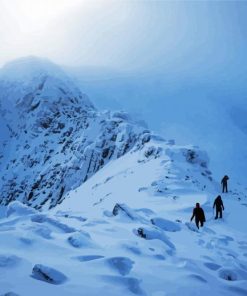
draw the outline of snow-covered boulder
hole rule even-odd
[[[48,283],[58,285],[58,284],[62,284],[67,281],[67,277],[61,272],[53,268],[39,264],[36,264],[33,268],[32,273],[32,277],[36,279],[44,281]]]
[[[70,237],[69,235],[68,241],[70,245],[76,248],[89,248],[94,246],[94,244],[90,236],[87,232],[81,231],[79,232],[73,233]]]
[[[121,215],[127,217],[129,219],[133,220],[135,219],[135,215],[133,210],[128,207],[127,205],[123,204],[121,204],[117,203],[114,207],[112,213],[115,216]]]
[[[125,204],[116,203],[113,209],[112,214],[113,216],[117,216],[118,217],[124,221],[134,221],[145,222],[145,219],[138,214],[134,209],[132,209]]]
[[[157,229],[153,228],[143,227],[141,227],[137,229],[138,230],[133,232],[137,234],[137,235],[143,238],[148,240],[152,240],[156,239],[161,241],[165,243],[170,249],[175,250],[175,245],[172,243],[170,241],[166,235],[161,231]]]
[[[179,231],[181,230],[181,226],[179,224],[163,218],[152,218],[151,221],[151,223],[166,231],[170,232],[174,232]]]

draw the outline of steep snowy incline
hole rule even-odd
[[[20,295],[31,296],[34,290],[37,296],[58,294],[62,296],[72,295],[95,296],[103,292],[110,296],[126,295],[167,296],[178,295],[182,292],[186,296],[227,295],[225,296],[246,295],[247,270],[246,203],[246,196],[234,190],[223,196],[225,206],[224,219],[216,222],[212,216],[212,207],[213,199],[219,192],[218,184],[213,181],[212,175],[207,166],[207,155],[194,147],[180,147],[151,135],[150,141],[141,147],[134,147],[122,157],[110,162],[79,187],[69,193],[66,199],[61,204],[49,211],[38,212],[17,202],[11,203],[0,221],[0,268],[4,268],[0,281],[0,295],[6,295],[10,292]],[[204,228],[198,231],[193,223],[188,223],[195,202],[200,202],[205,210],[207,222]]]
[[[108,208],[112,208],[119,201],[124,200],[130,206],[136,208],[141,201],[143,204],[150,203],[148,208],[153,210],[159,209],[159,205],[152,201],[157,199],[164,203],[163,196],[167,197],[164,207],[171,206],[170,202],[180,204],[183,209],[185,203],[191,206],[190,193],[197,190],[200,197],[204,203],[206,199],[206,191],[213,190],[216,185],[212,178],[212,174],[207,166],[208,159],[206,154],[194,146],[182,147],[177,146],[170,142],[151,134],[151,140],[140,149],[134,149],[120,159],[109,164],[97,174],[98,183],[96,183],[94,177],[81,187],[69,193],[67,198],[61,206],[68,209],[73,210],[80,209],[88,212],[92,211],[94,215],[96,210],[101,208],[101,203]],[[180,190],[184,195],[187,191],[188,199],[181,200],[181,204],[178,200]],[[86,196],[82,203],[78,199],[79,196]],[[139,198],[132,198],[138,193]],[[109,194],[108,198],[103,197]],[[155,197],[150,199],[150,195]]]
[[[80,185],[102,167],[110,160],[120,157],[128,151],[136,144],[148,141],[149,137],[149,132],[137,125],[123,112],[97,112],[86,96],[81,93],[70,79],[55,65],[47,61],[34,58],[28,58],[15,61],[4,67],[0,73],[0,110],[2,119],[5,123],[4,131],[5,137],[2,141],[0,152],[0,185],[1,193],[0,202],[5,205],[14,200],[18,200],[39,209],[53,207],[63,199],[66,192]]]

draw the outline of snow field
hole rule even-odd
[[[247,261],[246,221],[238,216],[244,213],[246,207],[230,193],[222,195],[226,210],[222,221],[215,221],[213,217],[212,206],[216,191],[214,183],[200,173],[205,169],[197,163],[191,163],[182,158],[172,159],[166,152],[166,146],[163,142],[163,152],[160,157],[145,157],[145,150],[130,152],[121,158],[109,163],[80,187],[71,192],[62,204],[48,212],[39,213],[16,202],[10,204],[0,223],[1,248],[0,268],[4,268],[1,279],[1,293],[13,292],[19,295],[32,295],[33,290],[38,295],[57,293],[61,295],[96,295],[103,289],[108,291],[108,295],[178,295],[182,290],[184,295],[242,295],[246,294]],[[194,205],[198,200],[204,206],[207,221],[204,228],[197,230],[193,223],[188,222]],[[180,147],[173,147],[179,151]]]

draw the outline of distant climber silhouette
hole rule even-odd
[[[196,203],[196,207],[193,209],[193,213],[191,218],[191,222],[195,216],[195,222],[198,229],[199,229],[199,223],[200,221],[200,225],[202,228],[205,221],[206,221],[203,209],[201,208],[199,203]]]
[[[227,181],[228,183],[229,178],[226,174],[222,179],[221,183],[222,185],[222,193],[226,192],[227,194],[228,190],[228,186]]]
[[[214,203],[213,208],[216,208],[216,214],[215,219],[218,219],[218,217],[222,218],[222,210],[224,210],[224,207],[222,199],[220,195],[218,195],[215,200]]]

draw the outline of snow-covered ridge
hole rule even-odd
[[[55,65],[47,61],[39,60],[35,58],[30,58],[11,63],[2,69],[0,83],[0,111],[6,127],[10,135],[2,140],[0,151],[1,178],[0,183],[1,193],[1,203],[6,204],[16,199],[37,208],[47,208],[54,207],[57,203],[62,201],[65,195],[69,190],[78,186],[84,182],[97,171],[111,160],[115,159],[123,155],[137,145],[141,145],[150,140],[150,132],[137,124],[124,112],[97,112],[87,97],[81,93],[70,79]]]
[[[0,151],[0,185],[1,193],[0,202],[5,205],[14,200],[18,200],[38,209],[51,208],[62,202],[67,192],[79,186],[109,162],[122,156],[130,151],[143,149],[144,145],[152,140],[157,142],[150,146],[150,150],[145,152],[147,156],[161,153],[162,149],[166,150],[168,154],[175,153],[173,149],[168,149],[164,140],[154,135],[144,127],[138,124],[126,112],[98,112],[92,105],[87,97],[81,93],[70,79],[55,65],[48,61],[35,58],[20,59],[2,68],[0,83],[0,110],[10,137],[3,140]],[[180,154],[184,159],[186,153],[181,150]],[[204,165],[207,166],[207,160],[205,155]]]

